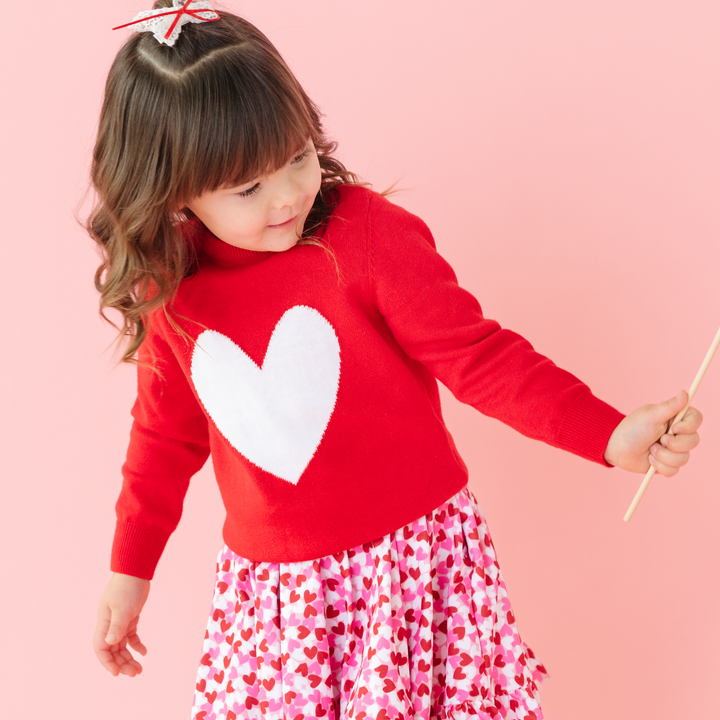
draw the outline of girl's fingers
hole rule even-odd
[[[676,453],[685,453],[689,452],[699,445],[699,436],[697,432],[690,434],[671,435],[667,434],[660,438],[660,444],[669,450]]]
[[[120,665],[120,673],[127,676],[132,677],[139,675],[142,671],[142,667],[137,661],[133,659],[129,660],[124,659]]]
[[[654,455],[657,460],[665,466],[676,470],[686,464],[689,460],[689,453],[687,452],[682,453],[673,451],[663,447],[656,443],[651,448],[651,454]]]
[[[701,412],[695,408],[691,407],[680,422],[672,426],[672,430],[674,434],[691,434],[697,432],[703,421],[703,417]]]
[[[142,666],[132,655],[126,646],[130,641],[130,637],[123,638],[119,643],[109,644],[105,642],[106,633],[104,628],[98,628],[99,634],[96,643],[96,655],[104,667],[114,676],[121,674],[132,677],[142,672]],[[144,655],[146,650],[136,633],[132,633],[133,644],[131,646],[137,651]]]
[[[105,650],[100,649],[96,653],[96,654],[101,663],[113,676],[117,676],[120,672],[120,669],[118,665],[115,661],[112,653],[109,649]]]
[[[138,652],[143,656],[147,653],[147,649],[141,641],[137,633],[135,632],[127,635],[127,642],[132,649]]]
[[[657,457],[650,455],[650,463],[655,469],[658,474],[668,477],[671,477],[678,473],[678,468],[669,466],[660,461]]]
[[[116,665],[120,674],[132,677],[142,672],[142,667],[139,662],[135,659],[127,648],[123,645],[116,648],[111,649],[114,664]]]

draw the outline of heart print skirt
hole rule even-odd
[[[375,541],[316,560],[288,563],[250,562],[224,546],[218,555],[216,585],[196,683],[192,720],[543,720],[536,686],[546,671],[520,638],[485,519],[467,487],[435,511]]]

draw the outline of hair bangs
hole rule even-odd
[[[319,138],[319,123],[308,100],[291,74],[280,64],[270,69],[259,67],[258,59],[248,63],[252,48],[241,45],[227,49],[196,73],[189,73],[182,103],[185,122],[183,147],[178,149],[181,167],[179,192],[185,200],[219,188],[239,186],[282,167],[297,153],[302,151],[309,138],[315,140]]]
[[[95,284],[101,295],[101,309],[117,308],[122,318],[118,336],[129,341],[121,360],[135,363],[135,354],[143,342],[151,314],[160,307],[169,312],[179,284],[193,273],[200,261],[196,245],[189,240],[183,221],[193,216],[185,204],[205,192],[245,184],[282,167],[303,150],[309,138],[314,142],[322,175],[321,188],[307,218],[301,242],[317,244],[338,199],[332,191],[337,185],[361,182],[335,156],[336,144],[323,133],[319,110],[306,95],[272,43],[248,21],[223,11],[218,22],[187,24],[173,48],[157,42],[152,33],[133,33],[116,56],[108,77],[90,174],[99,198],[85,225],[100,249],[103,259],[95,274]],[[173,0],[155,0],[155,8],[169,8]],[[173,326],[182,336],[186,333],[173,319]]]

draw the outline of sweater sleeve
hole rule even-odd
[[[624,415],[594,396],[588,387],[577,378],[534,350],[528,340],[484,317],[477,299],[460,287],[451,266],[438,254],[430,231],[419,218],[379,196],[372,195],[368,217],[370,252],[370,272],[378,307],[398,343],[409,356],[420,362],[461,401],[533,438],[610,467],[602,458],[611,434]]]
[[[158,333],[150,330],[139,351],[139,361],[153,365],[158,372],[143,364],[138,365],[138,395],[132,411],[133,420],[126,460],[123,466],[123,484],[116,506],[117,524],[112,548],[111,571],[151,579],[169,537],[179,522],[190,479],[204,464],[209,454],[207,421],[178,362],[167,343]]]

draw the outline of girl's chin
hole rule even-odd
[[[270,251],[281,252],[289,249],[295,246],[299,239],[294,227],[291,227],[288,232],[284,233],[282,237],[274,238],[266,243],[262,249],[265,249]]]

